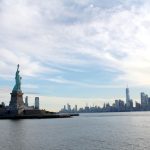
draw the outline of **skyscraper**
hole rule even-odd
[[[39,109],[39,97],[35,97],[35,109]]]
[[[25,99],[25,106],[28,107],[28,96],[26,96]]]
[[[130,100],[129,89],[127,86],[126,91],[126,102],[127,104]]]
[[[69,104],[67,104],[67,108],[68,112],[71,112],[71,105]]]
[[[148,98],[149,100],[148,96],[149,95],[147,95],[143,92],[141,92],[141,105],[142,109],[144,109],[145,110],[147,106],[148,102]]]
[[[127,86],[126,91],[126,104],[127,108],[130,108],[130,101],[129,88]]]
[[[127,110],[130,110],[131,111],[133,107],[133,102],[131,98],[130,100],[130,96],[129,89],[127,86],[126,91],[126,106]]]
[[[77,112],[77,105],[75,105],[74,111]]]

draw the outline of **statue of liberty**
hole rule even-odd
[[[13,89],[13,91],[17,92],[21,92],[21,79],[22,79],[19,74],[20,70],[19,72],[19,65],[18,63],[17,68],[15,79],[16,83]]]

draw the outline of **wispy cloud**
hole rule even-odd
[[[23,87],[24,88],[31,89],[35,89],[39,88],[38,85],[32,84],[23,84],[22,88]]]
[[[86,83],[79,81],[69,80],[61,78],[63,77],[59,77],[57,78],[53,78],[47,79],[48,81],[60,84],[66,84],[70,85],[83,87],[94,88],[124,88],[124,85],[113,85],[115,84],[110,85],[106,85],[96,84]]]

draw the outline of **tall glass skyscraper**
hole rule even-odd
[[[126,109],[128,110],[132,110],[133,106],[133,102],[131,98],[130,100],[130,96],[129,89],[127,86],[126,91]]]
[[[127,104],[130,100],[129,89],[127,86],[126,91],[126,102]]]

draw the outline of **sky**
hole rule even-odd
[[[125,89],[128,84],[130,91],[130,97],[135,101],[140,101],[140,92],[143,91],[150,95],[150,6],[150,0],[72,0],[0,0],[0,100],[9,104],[10,98],[10,93],[15,83],[15,75],[17,64],[20,64],[20,74],[22,77],[22,89],[24,96],[29,95],[29,104],[33,105],[35,96],[39,96],[41,108],[45,108],[51,110],[59,110],[64,104],[69,103],[73,105],[78,104],[78,106],[91,105],[101,105],[105,102],[112,102],[116,99],[121,99],[125,100]]]

